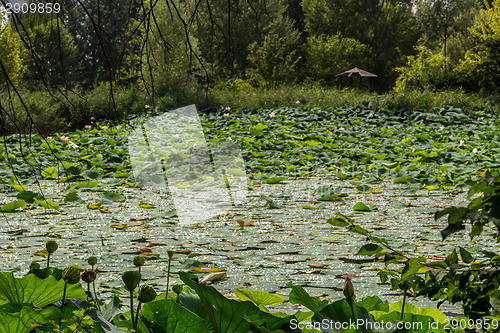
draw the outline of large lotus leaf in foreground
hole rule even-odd
[[[41,279],[32,274],[26,276],[21,278],[16,278],[11,274],[0,272],[0,306],[9,302],[26,303],[31,304],[37,307],[41,308],[58,301],[62,300],[65,282],[62,280],[57,280],[51,275],[45,279]],[[85,292],[80,283],[67,286],[66,295],[66,299],[75,298],[85,300],[86,296]]]

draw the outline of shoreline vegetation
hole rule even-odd
[[[436,91],[424,90],[393,91],[380,94],[375,92],[350,88],[340,89],[333,87],[324,87],[317,84],[307,84],[281,87],[273,89],[254,87],[242,80],[230,80],[211,89],[191,88],[184,91],[154,98],[149,97],[145,91],[137,87],[115,88],[113,95],[110,95],[109,85],[104,84],[86,93],[69,93],[66,97],[59,93],[51,93],[39,91],[33,92],[19,90],[22,101],[14,93],[10,99],[5,92],[0,94],[0,104],[7,105],[15,112],[8,114],[2,113],[2,136],[18,133],[35,133],[39,131],[44,135],[81,129],[93,118],[99,120],[121,121],[141,115],[150,108],[154,107],[158,110],[169,110],[189,105],[195,104],[198,110],[205,113],[223,113],[228,106],[234,111],[255,111],[260,109],[286,107],[316,107],[327,110],[344,108],[363,105],[375,110],[406,110],[411,109],[428,111],[448,105],[468,113],[479,111],[499,115],[500,111],[499,97],[493,95],[487,96],[476,93],[470,93],[459,90]]]

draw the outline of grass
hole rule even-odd
[[[6,92],[0,92],[2,126],[0,134],[40,132],[44,135],[80,128],[89,123],[91,118],[115,120],[143,112],[146,105],[153,105],[157,107],[171,109],[196,103],[198,110],[212,111],[218,108],[230,107],[234,110],[254,110],[287,106],[312,106],[325,109],[346,107],[367,104],[374,109],[389,109],[412,108],[430,110],[447,104],[468,111],[483,109],[488,112],[499,114],[500,108],[497,97],[491,97],[472,94],[457,90],[440,92],[420,91],[389,92],[381,94],[353,89],[342,89],[323,87],[316,84],[285,86],[270,90],[252,86],[241,80],[232,80],[208,90],[200,89],[179,92],[160,97],[152,98],[138,86],[115,88],[111,99],[109,85],[103,84],[89,92],[70,92],[66,94],[61,92],[31,91],[21,89],[22,102],[15,94],[8,97]]]

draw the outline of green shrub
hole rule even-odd
[[[362,68],[369,68],[369,47],[354,39],[344,37],[340,34],[328,36],[324,35],[318,36],[312,36],[308,37],[307,42],[304,47],[306,58],[306,71],[305,75],[314,79],[330,84],[335,83],[337,78],[334,76],[353,67],[358,66]]]
[[[396,81],[395,90],[399,91],[407,89],[420,89],[429,90],[444,89],[450,86],[450,82],[452,82],[452,72],[448,61],[441,53],[435,54],[432,51],[424,47],[420,46],[416,48],[419,53],[415,56],[410,56],[408,57],[406,66],[400,67],[396,69],[400,74]]]

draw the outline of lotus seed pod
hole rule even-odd
[[[145,258],[142,256],[139,255],[135,257],[134,256],[133,263],[136,267],[140,267],[144,265],[145,263]]]
[[[154,289],[154,288],[151,287],[147,285],[141,285],[137,290],[137,297],[139,301],[143,303],[147,303],[153,301],[156,297],[157,295]]]
[[[51,254],[55,252],[58,248],[58,246],[57,242],[56,242],[52,240],[46,242],[46,249],[49,254]]]
[[[89,283],[94,282],[97,276],[97,270],[86,269],[88,270],[84,270],[81,274],[81,278],[84,282]]]
[[[37,262],[32,262],[29,267],[30,271],[32,271],[36,269],[40,269],[40,264]]]
[[[403,281],[399,283],[399,288],[403,291],[409,290],[411,287],[411,285],[409,281]]]
[[[168,251],[167,252],[169,258],[170,260],[173,256],[175,252],[175,251],[170,250]]]
[[[132,292],[139,284],[141,280],[141,273],[140,273],[136,271],[127,271],[122,274],[122,279],[127,289]]]
[[[66,268],[63,270],[62,275],[63,280],[70,284],[75,284],[79,282],[80,280],[80,272],[74,267],[70,266]]]
[[[182,292],[183,288],[183,285],[179,284],[176,284],[172,286],[172,290],[178,295]]]
[[[92,257],[89,257],[87,261],[89,265],[93,266],[97,264],[97,258],[94,256],[90,256]]]

